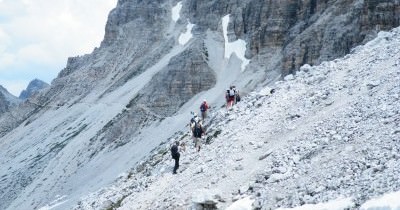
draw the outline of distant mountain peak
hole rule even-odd
[[[19,99],[25,100],[34,94],[45,88],[50,87],[48,86],[50,85],[43,81],[38,79],[33,79],[28,85],[26,89],[22,91],[19,97]]]

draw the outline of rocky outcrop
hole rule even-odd
[[[27,89],[22,91],[19,97],[19,99],[24,100],[30,97],[34,94],[36,94],[40,91],[50,86],[49,85],[49,84],[38,79],[34,79],[28,84]]]
[[[11,108],[16,106],[20,103],[20,99],[19,101],[18,98],[9,93],[4,87],[0,86],[0,116],[4,113],[8,111]]]
[[[205,91],[211,88],[215,85],[216,81],[215,73],[213,71],[207,64],[206,60],[202,53],[196,48],[192,49],[189,49],[172,59],[165,69],[155,76],[150,83],[151,84],[142,90],[141,97],[134,103],[138,106],[146,105],[156,114],[165,117],[172,115],[185,103],[195,95],[203,91]]]

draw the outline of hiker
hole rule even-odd
[[[197,114],[198,113],[192,112],[191,111],[192,117],[190,120],[189,127],[192,134],[193,134],[193,129],[195,122],[199,120],[199,118]]]
[[[199,119],[198,121],[196,121],[193,127],[193,135],[194,139],[195,147],[197,150],[197,152],[199,152],[201,147],[201,140],[202,136],[205,132],[205,131]]]
[[[180,155],[178,147],[179,145],[179,141],[176,141],[174,145],[171,148],[171,153],[172,157],[175,161],[174,169],[173,170],[173,174],[177,174],[177,171],[179,167],[179,161]]]
[[[240,99],[239,91],[235,88],[237,87],[233,86],[233,91],[234,89],[235,95],[234,104],[238,104],[236,103],[240,102],[241,98]]]
[[[203,102],[200,107],[201,115],[203,122],[207,116],[207,110],[210,108],[209,105],[208,105],[206,100],[204,98]]]
[[[229,86],[231,87],[227,90],[226,95],[227,105],[227,109],[228,108],[232,107],[234,103],[235,99],[235,92],[233,88],[233,86]]]

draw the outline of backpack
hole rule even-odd
[[[229,97],[230,96],[232,96],[230,97],[235,96],[235,91],[231,89],[232,90],[228,90]]]
[[[194,137],[199,138],[201,137],[202,133],[203,132],[200,124],[196,122],[194,128],[193,132],[194,136]]]
[[[179,154],[178,152],[178,148],[177,145],[173,145],[171,148],[171,152],[172,158],[177,158]]]
[[[236,102],[240,102],[241,99],[239,94],[237,94],[236,97]]]
[[[206,105],[203,103],[200,107],[201,112],[205,112],[206,110]]]

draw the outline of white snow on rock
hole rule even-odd
[[[262,209],[355,209],[365,203],[365,208],[374,206],[367,201],[390,192],[398,192],[400,188],[398,180],[400,176],[400,120],[400,70],[399,66],[400,42],[400,29],[395,29],[388,33],[380,33],[378,38],[364,46],[359,47],[351,54],[342,59],[322,63],[318,66],[304,65],[300,71],[287,80],[278,82],[242,97],[242,101],[229,110],[212,107],[205,123],[207,135],[202,141],[201,152],[196,152],[189,131],[175,134],[170,140],[159,146],[138,165],[127,172],[127,176],[120,177],[110,186],[91,193],[81,200],[75,209],[100,209],[117,205],[119,209],[189,209],[193,207],[194,195],[199,189],[218,190],[218,196],[213,196],[209,193],[199,198],[210,197],[219,209],[226,209],[247,196],[252,201],[251,208]],[[172,175],[173,161],[168,149],[175,139],[186,143],[186,150],[181,152],[178,174]],[[194,199],[203,202],[210,199]],[[271,88],[276,89],[272,95]]]
[[[232,54],[237,54],[236,55],[242,62],[241,67],[242,71],[246,69],[244,68],[249,64],[250,60],[246,58],[245,57],[246,47],[246,43],[243,39],[239,39],[233,42],[229,42],[228,35],[228,26],[230,19],[230,15],[228,14],[222,18],[223,33],[225,42],[225,55],[224,53],[225,58],[229,59],[230,58]]]
[[[172,19],[175,23],[178,19],[179,21],[180,16],[180,12],[182,8],[182,3],[181,1],[177,3],[172,9]]]
[[[186,32],[181,34],[179,37],[178,41],[180,45],[184,45],[189,42],[192,37],[193,37],[192,30],[194,26],[194,24],[192,24],[189,22],[186,27]]]
[[[400,210],[400,191],[397,192],[389,193],[382,196],[381,197],[372,199],[363,204],[360,209],[363,210]]]

